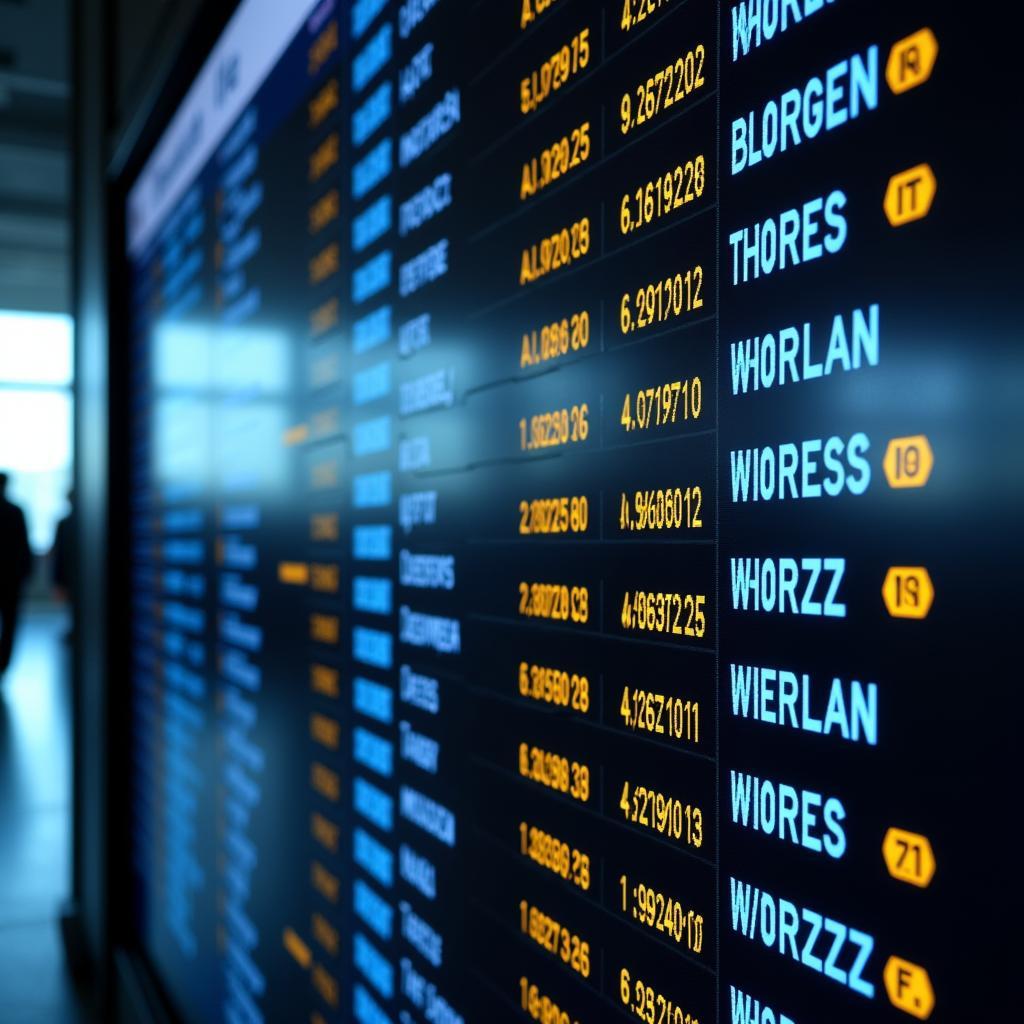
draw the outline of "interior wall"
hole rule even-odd
[[[76,321],[76,490],[78,509],[76,528],[76,617],[74,663],[74,788],[75,828],[73,892],[77,904],[76,939],[85,966],[94,967],[102,998],[105,993],[107,950],[106,809],[107,805],[106,742],[106,634],[105,613],[107,529],[107,419],[106,221],[105,148],[103,142],[107,132],[107,0],[80,0],[75,6],[73,33],[74,128],[73,133],[73,235],[72,306]]]

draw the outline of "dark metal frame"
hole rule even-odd
[[[136,84],[137,101],[119,124],[116,116],[117,0],[75,0],[72,6],[74,255],[72,301],[76,324],[75,445],[76,530],[75,643],[73,662],[73,809],[72,900],[61,920],[68,960],[73,975],[93,987],[98,1019],[163,1024],[174,1020],[169,1003],[138,942],[132,926],[130,682],[131,595],[129,551],[130,504],[129,395],[131,341],[126,321],[128,275],[125,245],[125,201],[132,182],[236,6],[238,0],[179,0],[164,20],[146,61],[145,81]]]

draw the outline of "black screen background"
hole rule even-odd
[[[627,35],[619,29],[620,5],[561,0],[521,32],[518,4],[438,4],[404,41],[392,3],[357,42],[341,9],[339,50],[322,70],[309,75],[310,36],[298,38],[257,95],[261,249],[244,271],[261,307],[231,339],[222,370],[190,393],[185,440],[168,440],[152,375],[160,303],[140,317],[152,265],[137,266],[132,309],[133,625],[133,829],[153,839],[134,843],[137,934],[177,1010],[190,1022],[233,1018],[226,861],[223,639],[218,639],[218,540],[230,531],[258,550],[258,565],[241,575],[260,590],[252,622],[264,631],[252,742],[262,753],[261,797],[244,832],[258,856],[243,907],[260,934],[251,954],[265,982],[254,1001],[265,1019],[352,1019],[352,987],[361,983],[392,1019],[429,1019],[401,987],[403,956],[468,1020],[521,1019],[520,978],[526,976],[579,1022],[629,1016],[618,995],[622,966],[702,1021],[732,1019],[731,985],[795,1020],[903,1019],[887,998],[881,970],[891,954],[928,967],[940,1021],[1005,1007],[999,964],[1012,947],[1013,877],[1004,888],[992,858],[1014,815],[1010,731],[1018,701],[1009,637],[1019,484],[1014,210],[1003,153],[1013,138],[996,72],[970,74],[985,52],[979,20],[950,4],[835,4],[737,63],[730,62],[730,5],[673,4]],[[198,946],[186,957],[171,938],[166,912],[168,832],[181,827],[180,810],[166,800],[167,617],[148,582],[152,517],[177,503],[202,508],[203,576],[204,722],[195,739],[195,854],[206,879],[190,903]],[[727,173],[730,119],[875,42],[880,50],[927,24],[940,39],[940,59],[928,84],[896,98],[881,80],[879,109],[734,178]],[[879,682],[879,741],[876,748],[743,721],[730,715],[731,662]],[[882,310],[880,366],[736,398],[730,388],[729,344],[768,328],[809,321],[820,334],[835,315],[872,303]],[[729,450],[859,432],[870,435],[871,488],[862,496],[742,505],[730,501]],[[731,928],[730,876],[861,930],[877,941],[864,976],[876,987],[871,1001]],[[728,232],[838,188],[846,192],[849,238],[839,256],[733,288]],[[836,861],[730,823],[730,769],[842,797],[849,849]],[[729,602],[732,557],[845,557],[847,618],[832,620],[734,613]],[[698,150],[708,157],[710,193],[695,209],[622,240],[618,226],[621,193]],[[348,193],[352,164],[387,133],[397,138],[453,87],[461,90],[461,122],[421,158],[357,201]],[[703,482],[705,544],[617,534],[620,491]],[[618,99],[699,38],[709,46],[706,91],[622,140]],[[692,319],[623,339],[618,327],[621,292],[689,265],[690,254],[704,266],[705,308]],[[618,616],[626,588],[708,594],[708,632],[688,646],[623,635]],[[626,776],[704,807],[704,843],[694,855],[623,822],[616,805]],[[617,706],[625,682],[702,702],[702,737],[696,753],[622,729]],[[404,240],[395,231],[355,255],[348,225],[381,193],[400,201],[444,172],[454,175],[453,205]],[[693,374],[704,381],[703,422],[624,436],[618,416],[625,393]],[[620,874],[675,896],[704,915],[704,948],[698,957],[620,914]],[[449,239],[448,274],[404,301],[395,287],[362,304],[350,299],[351,270],[387,248],[396,268],[439,238]],[[430,902],[397,876],[389,891],[353,863],[351,832],[360,826],[395,851],[405,841],[436,863],[438,898]],[[363,147],[351,145],[351,111],[431,40],[433,76]],[[595,152],[587,164],[526,202],[519,201],[522,161],[582,119],[591,120]],[[584,26],[591,27],[592,65],[528,118],[518,112],[518,81]],[[522,249],[587,214],[595,239],[587,259],[524,289],[517,283]],[[586,719],[521,698],[516,680],[520,660],[587,673],[595,697]],[[586,809],[520,777],[516,754],[524,741],[591,765],[594,792]],[[519,580],[587,586],[592,608],[586,629],[517,618]],[[518,536],[519,500],[586,493],[592,524],[584,539]],[[594,880],[586,894],[518,853],[521,819],[591,853]],[[519,363],[522,333],[586,307],[593,323],[587,350],[525,371]],[[929,217],[894,232],[880,206],[889,175],[927,160],[940,185]],[[200,176],[203,300],[181,321],[216,339],[217,166]],[[364,354],[352,351],[352,322],[387,300],[396,325],[429,311],[431,345],[401,359],[396,338]],[[518,419],[584,401],[590,410],[590,437],[581,445],[523,454]],[[521,933],[519,901],[525,899],[589,942],[594,966],[586,980]],[[879,848],[889,825],[928,835],[939,866],[923,891],[889,878]],[[886,569],[926,565],[937,595],[923,623],[889,618],[879,596]],[[937,461],[922,490],[888,489],[880,461],[888,438],[926,433]],[[448,657],[398,643],[398,605],[461,621],[461,653]],[[459,838],[452,851],[398,815],[400,785],[412,785],[454,810]],[[400,587],[398,549],[454,555],[458,583],[450,593]],[[357,96],[348,78],[351,57],[387,18],[396,22],[394,58]],[[153,486],[158,445],[193,454],[194,498],[161,503]],[[437,369],[455,382],[452,406],[400,417],[398,387]],[[395,775],[384,781],[353,760],[353,730],[362,726],[395,743]],[[353,913],[353,880],[362,879],[395,908],[392,940],[381,940]],[[443,966],[436,970],[401,935],[398,905],[404,900],[444,938]],[[440,741],[440,771],[432,778],[397,758],[399,720]],[[356,776],[396,798],[394,831],[373,830],[352,807]],[[395,691],[393,723],[383,728],[352,708],[353,679],[367,677]],[[360,625],[395,633],[393,667],[375,670],[352,655],[351,630]],[[279,562],[338,565],[337,595],[281,585]],[[393,612],[383,620],[353,608],[352,577],[392,576]],[[354,934],[366,935],[393,966],[390,1001],[353,966]],[[441,711],[433,716],[399,701],[401,664],[440,681]],[[352,527],[386,521],[393,527],[393,557],[379,565],[354,557]],[[394,501],[383,511],[352,508],[355,475],[391,471]],[[437,523],[403,534],[398,518],[399,494],[437,491]],[[380,455],[354,456],[354,425],[390,414],[394,443]],[[380,360],[390,364],[389,394],[363,407],[352,401],[353,376]],[[305,102],[335,73],[341,82],[338,112],[312,131]],[[339,219],[311,240],[307,212],[333,181],[342,195]],[[337,168],[310,185],[309,153],[335,128],[342,139]],[[314,287],[307,265],[330,237],[340,244],[341,273]],[[400,471],[399,441],[429,437],[431,466]],[[330,701],[310,688],[310,665],[337,668],[341,695]],[[225,506],[259,506],[259,527],[226,531],[220,517]],[[309,736],[313,713],[339,722],[340,747],[326,750]],[[338,774],[340,799],[327,801],[310,786],[313,762]],[[335,381],[312,390],[309,363],[335,346]],[[338,327],[311,338],[310,313],[337,296]],[[339,513],[338,541],[312,542],[310,515]],[[310,615],[338,616],[338,644],[310,640]],[[313,949],[313,967],[304,971],[282,946],[290,927]],[[337,850],[310,835],[314,811],[338,826]],[[338,929],[334,954],[312,938],[314,913]],[[339,881],[336,904],[312,885],[314,862]],[[305,443],[284,447],[280,429],[310,424]],[[336,1007],[312,977],[317,966],[339,986]],[[314,487],[317,466],[336,465],[336,487]],[[253,476],[235,492],[223,483],[241,463]],[[275,342],[272,369],[260,365],[260,335]]]

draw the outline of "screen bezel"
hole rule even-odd
[[[149,56],[150,71],[139,91],[139,100],[123,121],[125,128],[110,147],[112,157],[107,169],[107,211],[109,382],[111,400],[109,406],[109,508],[111,538],[128,538],[131,531],[131,425],[132,336],[129,316],[131,283],[127,209],[130,191],[242,0],[199,0],[183,31],[176,26],[164,26],[164,34]],[[146,1012],[169,1021],[184,1020],[167,982],[153,962],[135,926],[135,875],[132,860],[132,692],[131,639],[133,622],[130,545],[112,546],[109,555],[108,627],[110,636],[108,690],[111,740],[108,755],[109,936],[113,957],[120,971],[127,967],[143,975],[137,987],[146,993]]]

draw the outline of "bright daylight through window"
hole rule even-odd
[[[32,547],[38,555],[50,549],[56,524],[67,511],[67,496],[71,483],[72,435],[72,320],[64,315],[40,314],[0,311],[0,470],[10,474],[9,496],[25,510]]]

